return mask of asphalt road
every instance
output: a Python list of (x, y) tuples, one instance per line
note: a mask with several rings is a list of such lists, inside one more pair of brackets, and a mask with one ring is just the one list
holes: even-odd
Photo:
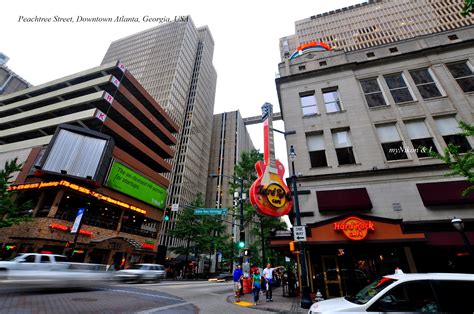
[(220, 283), (198, 282), (169, 282), (165, 281), (157, 284), (124, 284), (111, 286), (100, 289), (86, 289), (76, 290), (59, 289), (43, 290), (39, 289), (33, 290), (28, 290), (6, 286), (0, 286), (0, 313), (36, 314), (51, 313), (69, 314), (78, 313), (82, 314), (91, 313), (137, 313), (141, 314), (162, 313), (178, 314), (185, 313), (263, 313), (263, 311), (238, 306), (227, 302), (227, 297), (232, 294), (232, 282)]

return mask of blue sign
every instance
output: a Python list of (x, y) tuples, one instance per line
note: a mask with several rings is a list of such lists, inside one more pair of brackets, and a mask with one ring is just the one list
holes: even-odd
[(194, 215), (223, 215), (227, 214), (228, 210), (228, 208), (197, 208), (195, 209), (194, 210)]
[(84, 214), (85, 208), (79, 208), (75, 221), (71, 230), (71, 233), (75, 233), (78, 232), (78, 231), (83, 214)]

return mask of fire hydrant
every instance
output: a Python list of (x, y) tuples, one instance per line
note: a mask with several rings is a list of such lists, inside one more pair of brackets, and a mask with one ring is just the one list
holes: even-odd
[(315, 299), (315, 302), (323, 301), (324, 299), (322, 296), (321, 292), (318, 290), (317, 291)]

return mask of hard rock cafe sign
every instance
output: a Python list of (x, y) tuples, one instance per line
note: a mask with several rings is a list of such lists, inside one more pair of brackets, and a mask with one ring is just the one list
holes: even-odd
[(375, 223), (372, 221), (367, 221), (360, 219), (356, 217), (349, 217), (343, 221), (335, 222), (334, 225), (334, 231), (342, 231), (345, 236), (351, 240), (357, 241), (365, 239), (367, 236), (369, 231), (375, 231)]

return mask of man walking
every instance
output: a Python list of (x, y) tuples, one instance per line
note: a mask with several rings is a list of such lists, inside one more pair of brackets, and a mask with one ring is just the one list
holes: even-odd
[(272, 291), (273, 275), (273, 271), (280, 268), (283, 268), (283, 266), (279, 266), (274, 268), (271, 268), (271, 264), (269, 263), (268, 263), (266, 268), (263, 271), (263, 278), (265, 279), (266, 285), (266, 302), (273, 302), (272, 297)]
[(233, 273), (234, 289), (235, 296), (236, 302), (240, 302), (240, 295), (241, 285), (240, 281), (242, 280), (243, 276), (242, 269), (241, 271), (240, 265), (236, 265)]

